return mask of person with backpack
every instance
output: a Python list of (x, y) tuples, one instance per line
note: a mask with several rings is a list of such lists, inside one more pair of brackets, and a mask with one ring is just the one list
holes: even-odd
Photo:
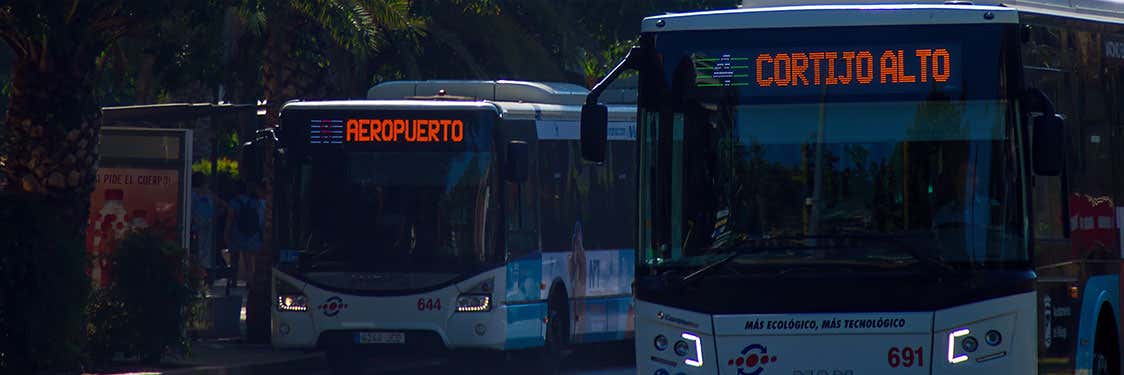
[(218, 252), (215, 243), (216, 223), (221, 211), (226, 210), (226, 204), (210, 190), (206, 175), (195, 171), (192, 175), (191, 206), (191, 236), (192, 254), (207, 273), (206, 280), (206, 285), (210, 285), (214, 278), (214, 273), (220, 262), (216, 260)]
[[(260, 252), (263, 243), (265, 202), (255, 194), (250, 183), (238, 184), (236, 196), (228, 204), (229, 209), (225, 234), (226, 240), (231, 252), (231, 271), (234, 276), (228, 282), (227, 286), (228, 290), (232, 284), (236, 285), (238, 279), (250, 280), (255, 271), (254, 257)], [(239, 271), (239, 263), (245, 266), (246, 275), (241, 275)]]

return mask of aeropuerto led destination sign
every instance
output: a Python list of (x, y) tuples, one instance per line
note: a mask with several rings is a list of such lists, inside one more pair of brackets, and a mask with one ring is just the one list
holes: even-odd
[(929, 45), (898, 45), (888, 46), (804, 48), (775, 48), (697, 53), (693, 55), (696, 87), (737, 87), (748, 96), (872, 95), (939, 92), (954, 93), (962, 89), (962, 57), (958, 46), (946, 44)]
[(490, 147), (495, 114), (489, 111), (405, 110), (382, 110), (375, 109), (342, 111), (322, 110), (293, 111), (284, 115), (282, 130), (289, 138), (288, 146), (311, 150), (388, 151), (443, 151), (484, 150)]
[(416, 119), (394, 118), (350, 118), (345, 121), (346, 127), (344, 142), (348, 143), (367, 142), (435, 142), (458, 143), (464, 141), (464, 121), (457, 119)]

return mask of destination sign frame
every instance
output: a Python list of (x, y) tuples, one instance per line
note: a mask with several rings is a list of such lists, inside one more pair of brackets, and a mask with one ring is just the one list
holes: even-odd
[[(1008, 24), (966, 24), (962, 25), (876, 25), (849, 27), (746, 28), (742, 29), (678, 31), (642, 36), (640, 46), (652, 51), (645, 63), (653, 66), (641, 75), (641, 84), (665, 88), (674, 97), (685, 98), (668, 104), (679, 106), (701, 101), (759, 105), (832, 102), (979, 100), (1002, 100), (1018, 93), (1022, 85), (1021, 79), (1010, 67), (1019, 65), (1019, 28)], [(867, 50), (876, 71), (885, 52), (894, 51), (886, 57), (886, 65), (903, 60), (902, 71), (886, 76), (888, 83), (882, 87), (879, 74), (872, 74), (872, 84), (858, 85), (853, 81), (847, 85), (826, 85), (828, 64), (818, 58), (818, 53), (836, 53), (836, 73), (841, 75), (846, 68), (845, 51), (856, 55)], [(809, 85), (756, 87), (757, 58), (763, 54), (775, 58), (779, 54), (807, 56), (797, 64), (808, 66), (805, 77)], [(928, 82), (921, 82), (917, 51), (943, 49), (949, 52), (949, 79), (945, 82), (933, 82), (931, 69), (927, 74)], [(710, 69), (699, 68), (716, 64), (724, 57), (732, 58), (718, 69), (729, 77), (728, 82), (716, 82)], [(815, 86), (815, 60), (820, 60), (821, 84)], [(915, 83), (890, 84), (894, 76), (906, 80), (914, 76)], [(773, 71), (767, 59), (762, 61), (767, 73)], [(701, 83), (724, 83), (720, 85), (697, 85)], [(656, 98), (642, 97), (642, 102)]]
[(858, 96), (942, 93), (953, 97), (963, 89), (964, 83), (962, 47), (956, 43), (917, 43), (867, 46), (844, 45), (796, 48), (788, 47), (749, 48), (734, 50), (697, 52), (691, 55), (694, 66), (695, 88), (702, 90), (713, 88), (735, 88), (745, 97)]
[(483, 109), (380, 109), (376, 107), (368, 109), (309, 109), (287, 112), (282, 120), (282, 140), (287, 148), (300, 152), (441, 152), (492, 151), (494, 132), (498, 117), (494, 111)]

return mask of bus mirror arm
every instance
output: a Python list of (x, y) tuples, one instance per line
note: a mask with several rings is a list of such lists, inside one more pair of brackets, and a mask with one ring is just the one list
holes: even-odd
[(639, 47), (633, 46), (626, 55), (613, 69), (591, 89), (582, 108), (580, 128), (581, 128), (581, 152), (584, 159), (594, 162), (603, 162), (605, 158), (607, 139), (608, 111), (606, 106), (597, 102), (600, 96), (616, 79), (623, 71), (636, 68), (638, 59), (641, 54)]
[(241, 159), (239, 164), (246, 181), (261, 181), (263, 172), (262, 167), (264, 163), (263, 157), (267, 147), (272, 147), (277, 145), (277, 138), (274, 129), (259, 129), (255, 132), (254, 139), (242, 144), (242, 152)]
[(587, 96), (586, 105), (598, 104), (598, 100), (601, 94), (615, 81), (618, 76), (626, 70), (637, 68), (637, 61), (640, 55), (640, 47), (634, 46), (629, 50), (621, 61), (612, 69), (592, 88)]
[(1026, 101), (1029, 112), (1037, 112), (1043, 114), (1032, 118), (1031, 140), (1032, 166), (1035, 174), (1041, 176), (1058, 176), (1062, 174), (1065, 162), (1064, 147), (1064, 132), (1063, 119), (1055, 111), (1055, 106), (1047, 95), (1039, 89), (1034, 88), (1027, 90)]

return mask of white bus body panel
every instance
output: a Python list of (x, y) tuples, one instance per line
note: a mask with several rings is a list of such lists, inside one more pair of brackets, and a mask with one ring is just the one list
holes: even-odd
[[(401, 330), (434, 332), (439, 336), (446, 347), (451, 349), (464, 348), (503, 349), (507, 338), (506, 305), (494, 299), (500, 294), (494, 292), (491, 312), (456, 312), (456, 298), (462, 291), (492, 277), (496, 285), (504, 285), (504, 268), (498, 268), (473, 277), (453, 285), (433, 291), (403, 296), (356, 296), (330, 292), (298, 281), (290, 276), (275, 270), (274, 276), (299, 287), (307, 298), (309, 310), (304, 312), (277, 311), (274, 303), (272, 310), (272, 345), (279, 348), (314, 348), (321, 333), (328, 331), (360, 331), (367, 330), (390, 331)], [(419, 299), (439, 301), (441, 308), (419, 308)], [(477, 325), (483, 325), (483, 333), (477, 333)], [(281, 325), (288, 325), (288, 329), (282, 329)], [(331, 302), (336, 302), (336, 307), (331, 307)]]
[[(663, 370), (671, 374), (717, 373), (735, 375), (775, 374), (848, 375), (885, 373), (906, 374), (1034, 374), (1037, 370), (1036, 323), (1036, 293), (1032, 292), (930, 312), (709, 315), (637, 301), (637, 374), (648, 375)], [(672, 349), (686, 332), (701, 337), (702, 366), (692, 366), (687, 361), (699, 361), (692, 352), (680, 357)], [(970, 353), (963, 350), (962, 341), (968, 336), (978, 341), (977, 349)], [(986, 342), (985, 334), (993, 329), (1003, 335), (999, 343), (992, 345)], [(658, 350), (654, 343), (657, 335), (663, 335), (669, 339), (668, 349)], [(902, 351), (908, 349), (921, 355), (911, 354), (910, 366), (905, 366)], [(949, 351), (950, 338), (953, 342), (953, 352)], [(891, 361), (893, 355), (897, 358), (895, 367)]]

